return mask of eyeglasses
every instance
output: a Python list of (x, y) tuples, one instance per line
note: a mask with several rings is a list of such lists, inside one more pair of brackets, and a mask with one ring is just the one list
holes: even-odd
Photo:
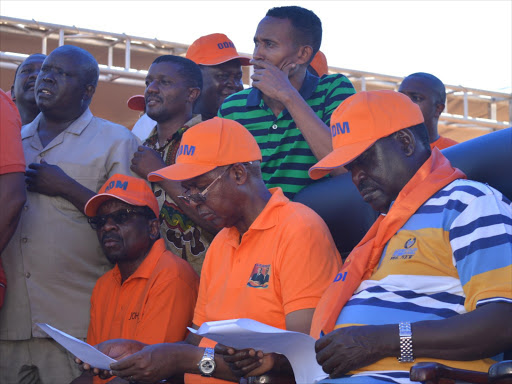
[(125, 223), (129, 220), (136, 215), (141, 215), (146, 216), (146, 213), (140, 210), (132, 209), (128, 208), (126, 209), (122, 209), (106, 215), (99, 215), (92, 217), (88, 218), (88, 221), (93, 230), (97, 230), (103, 227), (107, 222), (110, 218), (114, 221), (116, 225), (120, 225)]
[(178, 198), (188, 205), (191, 205), (192, 202), (199, 204), (204, 203), (206, 200), (206, 195), (211, 187), (220, 179), (222, 178), (233, 165), (233, 164), (228, 167), (216, 178), (201, 192), (193, 194), (179, 195)]

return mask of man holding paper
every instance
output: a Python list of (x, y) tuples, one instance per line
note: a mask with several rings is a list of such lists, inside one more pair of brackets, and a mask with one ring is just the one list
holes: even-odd
[[(305, 206), (288, 200), (280, 188), (266, 189), (260, 170), (261, 152), (253, 136), (240, 124), (232, 120), (214, 118), (190, 128), (184, 134), (175, 164), (150, 174), (149, 181), (157, 181), (165, 178), (181, 181), (187, 192), (180, 198), (197, 210), (198, 214), (218, 228), (223, 228), (215, 238), (208, 251), (202, 271), (199, 294), (193, 321), (195, 329), (205, 322), (238, 318), (250, 318), (278, 328), (309, 333), (312, 316), (320, 296), (338, 272), (341, 260), (327, 227), (317, 214)], [(150, 346), (126, 340), (115, 340), (100, 344), (98, 349), (115, 359), (138, 350), (140, 351), (111, 365), (113, 374), (131, 381), (151, 383), (187, 372), (186, 382), (208, 382), (210, 376), (238, 382), (239, 378), (231, 372), (221, 356), (216, 356), (213, 349), (214, 343), (191, 333), (183, 344), (159, 344)], [(255, 267), (266, 268), (269, 278), (267, 287), (254, 287), (249, 284)], [(278, 361), (275, 366), (276, 373), (281, 367)]]

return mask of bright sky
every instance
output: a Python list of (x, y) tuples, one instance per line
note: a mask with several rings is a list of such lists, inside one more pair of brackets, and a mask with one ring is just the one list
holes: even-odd
[(512, 93), (512, 0), (400, 1), (225, 1), (97, 1), (35, 1), (1, 0), (0, 14), (6, 16), (112, 32), (189, 44), (202, 35), (217, 32), (225, 33), (233, 40), (239, 52), (252, 53), (253, 45), (252, 39), (258, 23), (270, 7), (285, 5), (299, 5), (314, 11), (322, 19), (324, 35), (321, 49), (326, 55), (330, 66), (401, 76), (420, 71), (432, 73), (448, 84)]

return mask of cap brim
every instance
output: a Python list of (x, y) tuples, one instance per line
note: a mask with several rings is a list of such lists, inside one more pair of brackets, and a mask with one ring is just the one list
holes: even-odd
[(141, 97), (136, 97), (134, 98), (130, 98), (127, 103), (129, 109), (137, 111), (144, 111), (145, 109), (145, 101), (144, 97), (140, 98)]
[(374, 139), (343, 146), (334, 150), (312, 167), (309, 170), (309, 175), (311, 179), (316, 180), (326, 175), (334, 169), (345, 165), (353, 160), (361, 154), (377, 141)]
[(91, 198), (86, 204), (84, 210), (85, 215), (91, 217), (96, 216), (97, 210), (104, 202), (112, 199), (116, 199), (122, 201), (131, 205), (140, 206), (149, 206), (147, 202), (136, 199), (128, 199), (119, 197), (119, 196), (107, 193), (101, 193)]
[(218, 165), (203, 165), (195, 164), (179, 163), (166, 167), (154, 172), (148, 174), (148, 180), (151, 182), (156, 182), (161, 181), (165, 179), (177, 181), (187, 180), (201, 175), (206, 173), (216, 168)]
[(197, 64), (209, 66), (217, 65), (225, 63), (229, 61), (237, 59), (240, 60), (241, 65), (244, 66), (248, 66), (253, 65), (249, 63), (251, 59), (243, 56), (225, 56), (223, 57), (218, 57), (214, 59), (204, 60), (201, 61), (203, 62), (198, 62)]

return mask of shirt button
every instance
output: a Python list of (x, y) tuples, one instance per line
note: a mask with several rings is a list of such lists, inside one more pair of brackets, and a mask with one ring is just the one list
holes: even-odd
[(41, 153), (40, 156), (42, 158), (46, 155), (43, 153)]
[(272, 127), (272, 129), (277, 129), (278, 128), (277, 124), (273, 124)]
[(25, 277), (28, 278), (32, 277), (31, 276), (30, 272), (26, 272), (28, 273), (25, 273)]
[(28, 205), (25, 205), (24, 208), (25, 211), (29, 210), (28, 209)]
[(28, 241), (28, 239), (26, 238), (22, 238), (22, 242), (25, 243), (29, 242)]

